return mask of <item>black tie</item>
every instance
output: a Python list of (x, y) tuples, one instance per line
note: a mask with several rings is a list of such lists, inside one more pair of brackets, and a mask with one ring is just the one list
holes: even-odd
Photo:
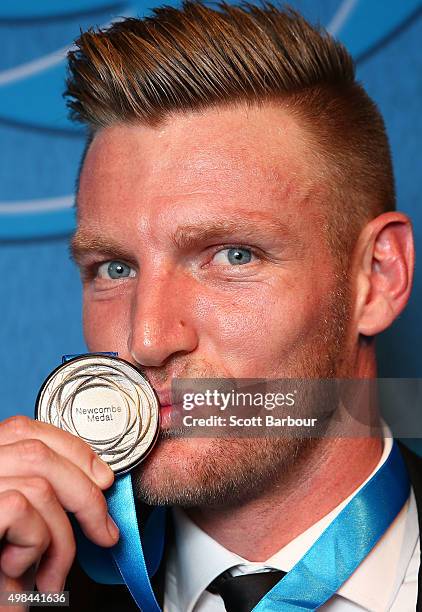
[(240, 575), (233, 577), (229, 570), (219, 575), (206, 589), (212, 593), (219, 594), (222, 598), (227, 612), (250, 612), (269, 590), (270, 590), (287, 574), (280, 570)]

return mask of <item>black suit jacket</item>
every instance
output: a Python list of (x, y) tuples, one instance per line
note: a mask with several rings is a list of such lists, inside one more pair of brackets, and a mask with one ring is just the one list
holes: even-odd
[[(130, 595), (125, 585), (101, 585), (94, 582), (84, 573), (76, 560), (69, 574), (65, 589), (69, 591), (70, 599), (70, 607), (60, 609), (72, 612), (139, 612), (137, 607)], [(399, 443), (400, 449), (408, 470), (410, 479), (415, 495), (417, 505), (419, 529), (422, 533), (422, 458), (414, 453), (404, 445)], [(152, 582), (158, 601), (162, 605), (164, 593), (164, 580), (165, 558), (164, 558), (159, 571)], [(418, 578), (418, 598), (416, 612), (422, 612), (422, 561), (421, 563)], [(167, 537), (171, 538), (172, 525), (169, 521)], [(34, 612), (41, 609), (33, 607)]]

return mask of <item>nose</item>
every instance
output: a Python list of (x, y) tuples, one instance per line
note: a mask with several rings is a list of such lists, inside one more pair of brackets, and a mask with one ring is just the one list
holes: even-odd
[(155, 276), (148, 282), (145, 277), (141, 283), (131, 307), (131, 328), (128, 341), (128, 351), (137, 364), (147, 367), (157, 367), (162, 366), (177, 353), (185, 354), (194, 351), (198, 343), (198, 339), (192, 316), (186, 289), (186, 279), (176, 279), (170, 273), (159, 276)]

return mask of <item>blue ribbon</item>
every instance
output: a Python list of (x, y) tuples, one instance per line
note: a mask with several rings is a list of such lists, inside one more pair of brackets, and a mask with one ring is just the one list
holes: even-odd
[(132, 487), (131, 476), (128, 474), (117, 478), (107, 497), (109, 511), (121, 531), (118, 543), (110, 550), (113, 558), (133, 598), (142, 612), (159, 612), (160, 608), (156, 600), (150, 581), (149, 576), (154, 574), (160, 563), (164, 547), (165, 517), (164, 508), (158, 508), (153, 511), (153, 518), (155, 522), (152, 534), (150, 525), (149, 541), (152, 546), (148, 551), (145, 547), (145, 557), (139, 533)]
[(166, 517), (166, 507), (157, 507), (153, 509), (145, 525), (143, 538), (141, 539), (138, 525), (130, 473), (117, 477), (113, 485), (105, 494), (110, 514), (120, 529), (120, 537), (118, 543), (110, 549), (99, 547), (86, 538), (83, 534), (75, 519), (72, 520), (77, 542), (78, 556), (79, 563), (86, 573), (96, 582), (104, 584), (126, 584), (132, 596), (140, 609), (144, 612), (159, 612), (160, 608), (157, 602), (151, 586), (150, 579), (157, 571), (163, 555)]
[(393, 447), (386, 461), (376, 473), (352, 499), (325, 530), (313, 545), (279, 583), (254, 607), (253, 612), (294, 612), (316, 610), (332, 597), (360, 564), (384, 533), (397, 515), (408, 498), (410, 490), (408, 474), (396, 442)]

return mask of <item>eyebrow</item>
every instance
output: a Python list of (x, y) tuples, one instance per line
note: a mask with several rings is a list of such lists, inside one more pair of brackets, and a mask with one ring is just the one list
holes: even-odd
[[(262, 235), (274, 235), (281, 238), (286, 242), (290, 242), (293, 237), (292, 229), (288, 224), (278, 219), (259, 213), (248, 215), (248, 219), (242, 218), (237, 219), (227, 218), (216, 219), (209, 222), (202, 222), (185, 224), (178, 227), (171, 233), (170, 238), (176, 249), (187, 251), (200, 243), (210, 242), (211, 240), (228, 239), (233, 236), (241, 235), (243, 240), (248, 239), (253, 240)], [(78, 229), (75, 233), (70, 244), (70, 253), (73, 260), (78, 264), (84, 256), (90, 253), (100, 253), (122, 259), (131, 260), (133, 256), (122, 244), (110, 239)]]
[(88, 233), (78, 229), (73, 236), (70, 242), (69, 249), (71, 259), (77, 264), (80, 264), (84, 256), (95, 253), (100, 253), (105, 256), (109, 256), (125, 260), (131, 260), (133, 256), (126, 248), (119, 243), (111, 239), (107, 239), (103, 237)]
[(241, 234), (243, 239), (247, 238), (254, 239), (261, 235), (275, 234), (279, 237), (284, 237), (287, 241), (292, 235), (292, 230), (288, 225), (280, 220), (258, 213), (244, 218), (233, 219), (224, 218), (205, 223), (193, 223), (184, 225), (177, 228), (173, 233), (171, 238), (176, 247), (182, 250), (187, 250), (195, 245), (199, 242), (208, 242), (214, 239), (218, 239), (229, 238)]

